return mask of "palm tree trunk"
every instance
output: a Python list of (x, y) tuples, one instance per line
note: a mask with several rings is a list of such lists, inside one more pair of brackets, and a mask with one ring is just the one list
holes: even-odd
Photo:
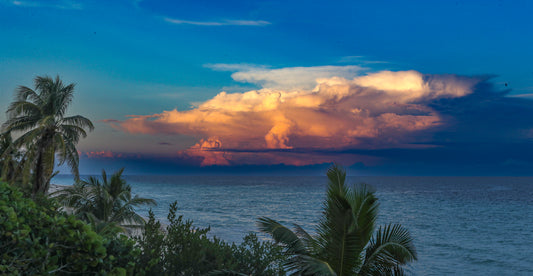
[(35, 166), (35, 176), (33, 188), (32, 195), (36, 195), (38, 193), (44, 194), (48, 191), (50, 184), (50, 178), (53, 172), (54, 164), (55, 160), (54, 156), (55, 152), (51, 147), (53, 146), (51, 142), (52, 142), (53, 136), (48, 133), (50, 132), (45, 132), (39, 144), (38, 154)]
[(38, 193), (44, 193), (43, 189), (44, 169), (42, 165), (43, 161), (43, 151), (41, 146), (39, 150), (35, 166), (35, 171), (33, 187), (32, 191), (32, 195), (34, 196)]

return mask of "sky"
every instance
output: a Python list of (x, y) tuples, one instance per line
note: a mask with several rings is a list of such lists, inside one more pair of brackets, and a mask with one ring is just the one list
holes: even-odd
[(0, 0), (0, 110), (5, 110), (19, 84), (32, 87), (35, 76), (60, 76), (65, 83), (76, 83), (76, 95), (68, 113), (82, 115), (92, 120), (97, 128), (78, 144), (81, 174), (89, 174), (125, 167), (128, 174), (322, 174), (332, 161), (342, 164), (352, 173), (363, 175), (533, 175), (533, 26), (531, 1), (169, 1), (119, 0), (115, 1), (77, 0)]

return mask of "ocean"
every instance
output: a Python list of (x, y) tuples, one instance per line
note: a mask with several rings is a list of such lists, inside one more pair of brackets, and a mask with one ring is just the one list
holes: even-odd
[[(375, 188), (380, 204), (378, 224), (399, 223), (406, 227), (414, 238), (419, 260), (408, 267), (413, 275), (533, 275), (533, 177), (374, 177), (348, 177), (348, 183), (355, 184), (364, 182)], [(243, 236), (250, 231), (257, 232), (256, 219), (263, 216), (275, 219), (290, 227), (293, 222), (312, 233), (321, 213), (327, 182), (326, 177), (288, 176), (151, 176), (125, 176), (126, 180), (132, 187), (134, 193), (157, 201), (158, 205), (152, 208), (157, 218), (164, 222), (168, 213), (168, 205), (174, 201), (178, 202), (178, 214), (192, 220), (197, 227), (211, 227), (211, 233), (227, 241), (240, 242)], [(53, 180), (54, 184), (71, 185), (72, 177), (58, 174)], [(140, 208), (140, 215), (147, 216), (148, 208)]]

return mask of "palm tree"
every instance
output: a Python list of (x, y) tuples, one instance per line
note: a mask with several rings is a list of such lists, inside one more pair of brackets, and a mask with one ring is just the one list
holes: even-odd
[(327, 197), (324, 203), (324, 211), (316, 230), (317, 235), (310, 235), (301, 227), (296, 225), (293, 231), (274, 220), (265, 217), (259, 218), (258, 223), (260, 230), (271, 235), (274, 240), (284, 246), (288, 260), (285, 265), (287, 270), (294, 275), (401, 275), (405, 272), (401, 266), (417, 259), (416, 252), (409, 232), (399, 224), (380, 227), (374, 235), (378, 204), (374, 194), (365, 184), (353, 189), (345, 186), (346, 171), (335, 164), (327, 171), (328, 183)]
[(108, 178), (104, 169), (102, 172), (102, 176), (101, 180), (92, 176), (85, 180), (80, 181), (71, 186), (52, 194), (61, 203), (82, 219), (92, 224), (94, 229), (103, 234), (116, 232), (115, 229), (126, 233), (126, 230), (138, 227), (144, 224), (144, 219), (135, 212), (134, 208), (143, 205), (156, 205), (153, 199), (142, 198), (137, 195), (132, 197), (131, 190), (131, 186), (127, 184), (122, 175), (124, 168), (118, 171)]
[(79, 156), (75, 146), (81, 137), (87, 137), (86, 129), (93, 130), (94, 126), (90, 120), (80, 115), (65, 117), (66, 111), (73, 98), (75, 84), (64, 85), (58, 76), (54, 79), (48, 76), (34, 78), (35, 90), (25, 86), (20, 86), (16, 91), (15, 101), (11, 103), (7, 111), (8, 119), (3, 126), (5, 132), (22, 132), (21, 136), (14, 142), (15, 146), (25, 149), (28, 161), (26, 165), (33, 173), (33, 183), (32, 194), (47, 193), (54, 169), (56, 154), (58, 159), (58, 166), (67, 161), (75, 178), (79, 178), (78, 166), (79, 162)]

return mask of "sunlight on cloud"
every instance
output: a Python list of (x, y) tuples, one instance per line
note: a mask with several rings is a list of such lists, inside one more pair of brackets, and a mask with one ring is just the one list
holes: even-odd
[[(461, 97), (470, 93), (477, 80), (472, 78), (442, 75), (424, 75), (415, 71), (383, 71), (359, 76), (349, 79), (342, 76), (360, 71), (361, 67), (353, 66), (340, 67), (332, 66), (272, 69), (254, 68), (233, 73), (234, 79), (264, 84), (264, 88), (240, 93), (230, 93), (222, 92), (193, 109), (184, 111), (173, 110), (146, 116), (134, 116), (124, 121), (108, 121), (113, 127), (129, 133), (190, 135), (198, 138), (198, 144), (178, 154), (182, 157), (200, 157), (202, 165), (228, 165), (232, 162), (265, 162), (271, 164), (281, 163), (294, 165), (332, 162), (334, 156), (326, 153), (312, 155), (297, 152), (302, 149), (309, 151), (331, 151), (355, 148), (364, 149), (397, 147), (414, 142), (411, 133), (430, 129), (442, 123), (442, 118), (429, 105), (430, 101), (441, 98)], [(312, 77), (315, 86), (309, 89), (295, 89), (295, 84), (308, 83)], [(283, 89), (283, 84), (290, 88)]]

